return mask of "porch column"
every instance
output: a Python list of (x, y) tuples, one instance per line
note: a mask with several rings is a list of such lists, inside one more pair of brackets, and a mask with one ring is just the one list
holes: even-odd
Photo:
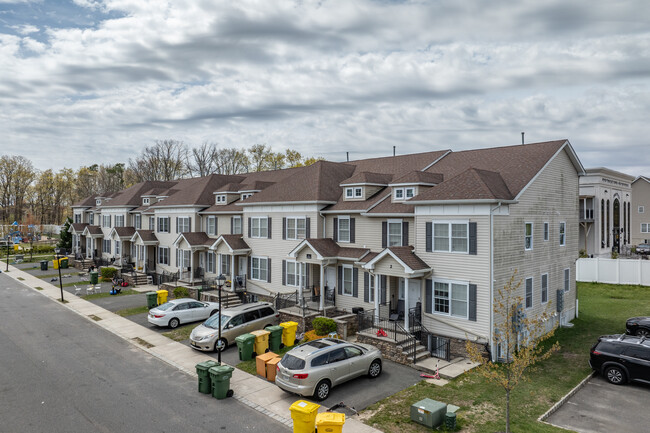
[(300, 306), (304, 305), (304, 301), (302, 283), (302, 276), (303, 278), (302, 271), (302, 265), (300, 262), (296, 262), (297, 267), (298, 265), (299, 271), (299, 275), (298, 288), (300, 292)]
[[(144, 246), (143, 251), (144, 249), (144, 256), (142, 260), (143, 260), (143, 266), (142, 268), (144, 273), (148, 272), (147, 271), (147, 246)], [(137, 264), (136, 262), (136, 266), (137, 268)]]
[(324, 311), (324, 295), (325, 297), (324, 288), (324, 267), (321, 261), (320, 268), (320, 290), (319, 309), (320, 311)]
[(231, 283), (231, 288), (234, 292), (235, 288), (235, 256), (234, 251), (231, 255), (230, 277)]
[(193, 277), (194, 265), (193, 267), (194, 262), (193, 259), (194, 253), (190, 248), (190, 284), (194, 283), (193, 282)]
[(380, 295), (380, 289), (381, 279), (379, 275), (375, 274), (374, 273), (375, 293), (374, 301), (375, 313), (375, 319), (379, 321), (379, 315)]
[(408, 332), (409, 328), (409, 283), (410, 279), (409, 278), (405, 278), (405, 282), (404, 305), (405, 312), (404, 317), (404, 322), (405, 328)]

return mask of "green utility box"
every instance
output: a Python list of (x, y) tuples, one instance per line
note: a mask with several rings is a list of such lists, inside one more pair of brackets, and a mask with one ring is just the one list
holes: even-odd
[(413, 404), (410, 409), (410, 416), (411, 420), (432, 429), (442, 425), (445, 420), (445, 416), (447, 412), (447, 404), (426, 398)]
[(212, 389), (212, 397), (219, 399), (223, 399), (232, 396), (232, 392), (229, 388), (230, 383), (230, 379), (232, 376), (233, 367), (224, 365), (220, 366), (216, 366), (212, 367), (208, 370), (210, 377)]
[(235, 338), (235, 341), (237, 344), (239, 356), (240, 361), (245, 361), (253, 359), (254, 346), (255, 340), (255, 336), (247, 333), (248, 334), (243, 334)]
[(97, 271), (93, 271), (91, 272), (90, 273), (90, 284), (94, 285), (98, 284), (98, 277), (99, 279), (98, 273)]
[(147, 308), (150, 309), (154, 308), (158, 305), (157, 302), (157, 296), (158, 296), (157, 292), (147, 292), (146, 294), (147, 304)]
[(199, 363), (195, 366), (198, 377), (198, 392), (205, 394), (210, 394), (212, 388), (209, 370), (211, 368), (220, 365), (215, 361), (210, 360), (203, 362)]
[(279, 326), (269, 326), (264, 329), (270, 332), (269, 339), (269, 351), (277, 353), (280, 349), (282, 341), (282, 335), (284, 327)]
[(47, 271), (48, 269), (48, 261), (46, 260), (42, 260), (44, 261), (40, 261), (40, 267), (41, 271)]

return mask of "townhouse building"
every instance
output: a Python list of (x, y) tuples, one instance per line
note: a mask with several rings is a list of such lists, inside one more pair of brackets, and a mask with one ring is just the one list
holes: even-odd
[(643, 176), (638, 176), (632, 183), (632, 197), (630, 233), (631, 238), (630, 241), (632, 245), (646, 244), (650, 242), (650, 178)]
[(415, 318), (437, 335), (488, 344), (495, 354), (493, 303), (496, 289), (505, 285), (515, 271), (522, 282), (520, 289), (525, 313), (533, 315), (548, 309), (557, 312), (556, 320), (566, 323), (576, 316), (575, 265), (579, 248), (579, 178), (585, 171), (567, 139), (548, 142), (454, 152), (446, 150), (344, 162), (320, 161), (308, 167), (227, 176), (215, 175), (166, 183), (144, 182), (108, 197), (91, 197), (73, 206), (75, 222), (71, 227), (79, 254), (131, 262), (138, 271), (154, 274), (179, 272), (180, 283), (195, 284), (223, 273), (234, 287), (245, 286), (246, 291), (267, 297), (297, 292), (302, 301), (322, 310), (331, 302), (339, 310), (372, 312), (375, 317), (399, 319), (407, 330)]

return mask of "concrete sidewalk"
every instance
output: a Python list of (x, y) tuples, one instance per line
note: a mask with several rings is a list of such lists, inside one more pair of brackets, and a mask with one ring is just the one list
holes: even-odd
[[(197, 363), (212, 359), (180, 343), (171, 340), (156, 332), (115, 314), (66, 291), (63, 296), (66, 302), (64, 306), (143, 350), (193, 377), (198, 379), (195, 369)], [(231, 380), (231, 388), (234, 392), (234, 398), (292, 428), (292, 422), (289, 409), (290, 405), (301, 398), (282, 391), (273, 383), (239, 370), (235, 368)], [(54, 300), (60, 300), (61, 293), (58, 287), (10, 265), (7, 275), (27, 286), (37, 290), (44, 295)], [(342, 432), (349, 433), (365, 433), (378, 432), (380, 431), (363, 423), (354, 417), (347, 417)], [(0, 269), (4, 271), (6, 264), (3, 263)]]

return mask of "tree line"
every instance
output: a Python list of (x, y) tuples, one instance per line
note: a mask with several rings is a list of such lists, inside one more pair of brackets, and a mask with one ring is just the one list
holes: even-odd
[(139, 182), (157, 180), (164, 181), (215, 174), (238, 174), (256, 171), (264, 171), (309, 165), (322, 158), (306, 157), (294, 150), (288, 149), (284, 152), (274, 152), (270, 146), (259, 144), (246, 148), (223, 148), (212, 142), (205, 142), (198, 146), (190, 146), (178, 140), (158, 140), (146, 147), (134, 158), (130, 158), (126, 163), (106, 164), (95, 164), (77, 169), (64, 168), (56, 172), (50, 169), (41, 171), (35, 168), (30, 160), (22, 156), (4, 155), (0, 157), (0, 224), (10, 224), (14, 221), (24, 224), (61, 224), (71, 213), (71, 205), (86, 197), (97, 194), (109, 194), (129, 187)]

